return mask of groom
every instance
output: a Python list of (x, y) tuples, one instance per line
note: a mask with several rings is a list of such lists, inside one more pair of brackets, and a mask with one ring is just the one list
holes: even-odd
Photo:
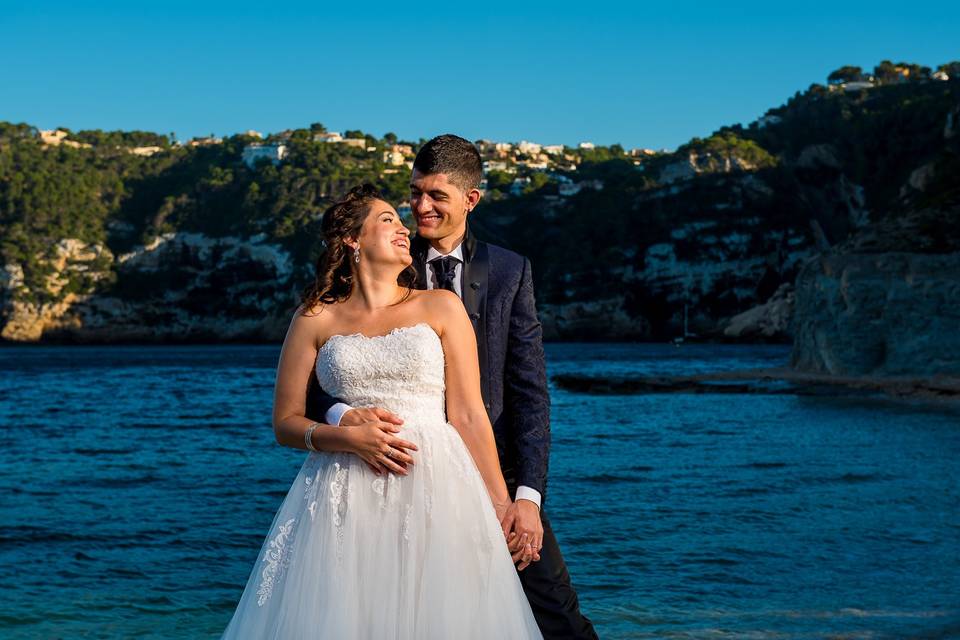
[[(536, 314), (530, 260), (506, 249), (477, 240), (471, 233), (466, 219), (481, 199), (482, 162), (476, 147), (468, 140), (449, 134), (430, 139), (419, 151), (413, 165), (410, 202), (418, 231), (410, 247), (421, 288), (446, 288), (460, 295), (476, 332), (481, 378), (481, 392), (493, 428), (503, 474), (514, 499), (502, 520), (503, 531), (514, 533), (510, 547), (520, 572), (520, 579), (542, 633), (548, 639), (597, 638), (590, 621), (580, 613), (578, 599), (543, 506), (545, 496), (550, 439), (549, 408), (541, 327)], [(313, 391), (307, 405), (314, 420), (323, 415), (328, 424), (356, 425), (378, 419), (398, 421), (384, 409), (355, 409)]]

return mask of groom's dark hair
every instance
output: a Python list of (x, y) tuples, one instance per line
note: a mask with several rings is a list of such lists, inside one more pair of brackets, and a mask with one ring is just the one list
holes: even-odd
[(428, 141), (417, 153), (413, 168), (423, 174), (446, 174), (449, 181), (465, 192), (475, 188), (479, 188), (483, 175), (481, 156), (475, 145), (464, 138), (451, 134), (443, 134)]

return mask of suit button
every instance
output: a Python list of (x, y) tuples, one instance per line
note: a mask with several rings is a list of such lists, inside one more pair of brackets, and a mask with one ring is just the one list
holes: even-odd
[(469, 316), (472, 320), (478, 320), (480, 316), (479, 317), (479, 313), (473, 312), (475, 313), (470, 313)]

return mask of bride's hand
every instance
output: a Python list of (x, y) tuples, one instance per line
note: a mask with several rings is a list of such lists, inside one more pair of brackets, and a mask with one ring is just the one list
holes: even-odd
[(408, 452), (418, 450), (416, 444), (393, 435), (401, 430), (397, 425), (375, 419), (368, 422), (355, 426), (346, 427), (350, 433), (351, 452), (359, 456), (378, 475), (387, 471), (402, 475), (408, 475), (406, 465), (414, 465), (414, 460)]
[(512, 503), (508, 509), (506, 514), (501, 520), (501, 526), (506, 536), (508, 548), (517, 567), (518, 571), (522, 571), (533, 562), (539, 562), (543, 536), (543, 528), (538, 505), (526, 499), (520, 499)]

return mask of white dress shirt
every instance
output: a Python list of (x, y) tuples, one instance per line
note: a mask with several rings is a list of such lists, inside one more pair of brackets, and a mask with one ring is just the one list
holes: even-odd
[[(431, 246), (428, 250), (426, 258), (428, 278), (427, 289), (431, 290), (437, 288), (436, 276), (433, 269), (429, 264), (433, 260), (447, 255), (456, 258), (454, 281), (455, 292), (462, 299), (462, 286), (463, 262), (462, 243), (460, 243), (448, 254), (441, 253)], [(345, 403), (335, 403), (326, 413), (326, 422), (331, 425), (339, 425), (344, 414), (353, 408)], [(541, 494), (536, 490), (530, 487), (522, 485), (517, 488), (515, 500), (525, 499), (535, 503), (539, 509), (541, 503)]]
[[(454, 285), (455, 293), (462, 299), (463, 296), (462, 287), (463, 256), (461, 243), (456, 246), (450, 253), (446, 255), (456, 259), (454, 269)], [(433, 268), (430, 263), (434, 260), (445, 256), (431, 246), (428, 250), (426, 258), (428, 278), (427, 288), (431, 290), (438, 288), (437, 278)]]

